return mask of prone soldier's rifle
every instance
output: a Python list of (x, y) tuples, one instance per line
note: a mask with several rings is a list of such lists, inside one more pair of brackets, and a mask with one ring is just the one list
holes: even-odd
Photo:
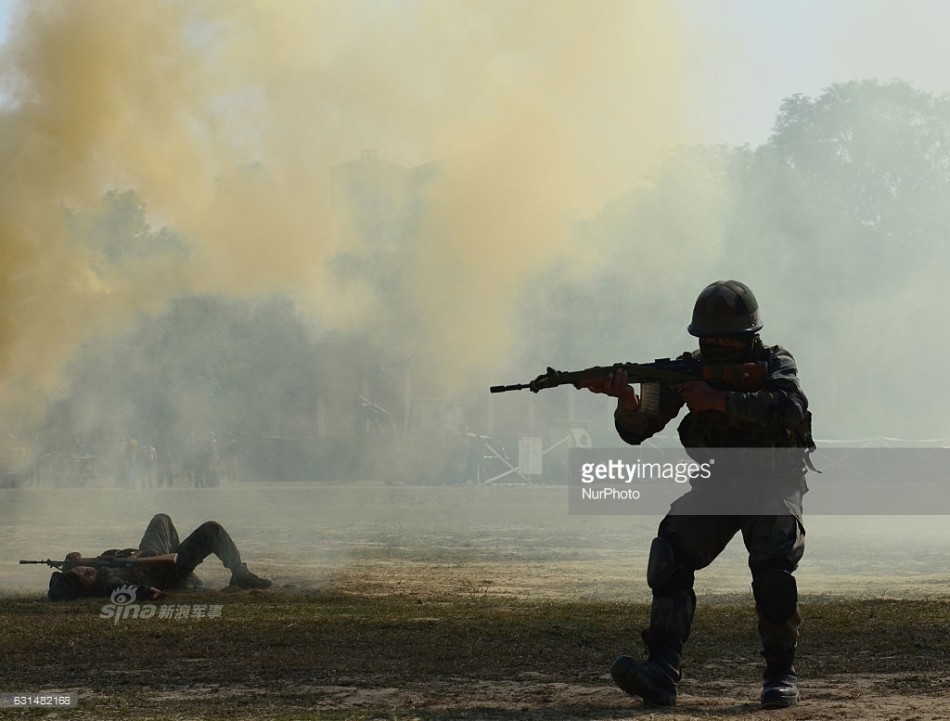
[(658, 359), (651, 363), (617, 363), (611, 366), (597, 366), (575, 371), (559, 371), (549, 367), (545, 373), (526, 383), (491, 386), (490, 393), (496, 393), (528, 389), (533, 393), (563, 385), (573, 385), (577, 387), (584, 381), (599, 379), (619, 370), (626, 371), (630, 383), (672, 383), (692, 381), (703, 381), (717, 388), (743, 392), (763, 389), (767, 378), (767, 365), (764, 361), (735, 364), (715, 364), (705, 363), (688, 353), (674, 359)]
[(172, 553), (163, 555), (153, 556), (104, 556), (89, 558), (68, 558), (60, 561), (51, 559), (39, 560), (20, 560), (19, 564), (42, 564), (65, 571), (78, 567), (109, 568), (117, 568), (137, 566), (165, 566), (172, 565), (175, 561), (177, 554)]

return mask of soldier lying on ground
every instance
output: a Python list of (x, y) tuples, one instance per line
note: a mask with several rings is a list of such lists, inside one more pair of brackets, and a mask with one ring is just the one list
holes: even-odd
[[(99, 555), (100, 559), (128, 557), (153, 560), (155, 562), (135, 563), (115, 567), (78, 565), (63, 572), (54, 572), (50, 579), (48, 596), (51, 601), (70, 600), (83, 596), (109, 596), (116, 587), (127, 585), (136, 586), (136, 600), (156, 600), (165, 596), (165, 590), (200, 587), (201, 583), (192, 571), (209, 555), (214, 553), (232, 573), (229, 585), (247, 589), (263, 589), (271, 586), (271, 580), (254, 575), (242, 561), (238, 549), (225, 529), (218, 522), (206, 521), (181, 542), (170, 516), (157, 513), (151, 520), (137, 549), (111, 550)], [(73, 561), (83, 558), (77, 551), (66, 555), (66, 561)]]

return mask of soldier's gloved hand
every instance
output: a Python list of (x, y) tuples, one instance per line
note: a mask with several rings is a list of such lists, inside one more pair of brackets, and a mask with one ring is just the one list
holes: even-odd
[(708, 410), (714, 410), (726, 413), (726, 392), (715, 390), (703, 381), (687, 381), (682, 383), (672, 384), (672, 388), (680, 392), (681, 397), (691, 412), (700, 412)]
[(81, 553), (77, 551), (69, 552), (65, 557), (65, 561), (73, 561), (78, 560), (82, 558)]

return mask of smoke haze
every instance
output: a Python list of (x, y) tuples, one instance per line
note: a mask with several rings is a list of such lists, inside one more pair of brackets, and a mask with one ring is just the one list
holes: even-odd
[[(752, 286), (764, 310), (766, 342), (786, 345), (797, 357), (820, 437), (947, 437), (950, 432), (919, 372), (924, 359), (947, 357), (946, 338), (921, 331), (945, 326), (940, 298), (948, 267), (944, 233), (950, 199), (944, 136), (950, 113), (887, 87), (836, 88), (816, 100), (793, 96), (774, 110), (783, 122), (763, 148), (673, 149), (707, 120), (692, 95), (699, 64), (715, 72), (731, 41), (698, 37), (663, 2), (596, 2), (138, 2), (26, 2), (17, 9), (3, 53), (4, 104), (0, 118), (0, 417), (21, 446), (34, 439), (50, 400), (75, 391), (76, 401), (56, 442), (79, 430), (99, 442), (107, 469), (119, 435), (141, 431), (124, 425), (147, 394), (110, 386), (116, 366), (101, 368), (101, 386), (69, 389), (66, 369), (80, 348), (115, 350), (147, 338), (137, 324), (193, 297), (257, 298), (290, 295), (318, 337), (372, 337), (349, 356), (329, 359), (322, 385), (343, 388), (349, 406), (367, 379), (346, 371), (385, 348), (410, 366), (417, 395), (480, 394), (492, 383), (528, 380), (547, 365), (575, 367), (677, 354), (693, 343), (685, 331), (695, 294), (715, 278), (737, 278)], [(197, 371), (153, 415), (182, 435), (261, 412), (265, 399), (288, 408), (286, 427), (244, 424), (258, 441), (314, 440), (326, 418), (350, 418), (301, 382), (325, 370), (322, 356), (293, 376), (280, 362), (308, 356), (285, 326), (255, 344), (268, 350), (266, 373), (241, 367), (231, 380), (232, 404), (211, 407), (218, 389)], [(299, 514), (290, 520), (277, 500), (259, 517), (260, 489), (235, 488), (224, 516), (220, 499), (182, 490), (141, 493), (133, 517), (88, 532), (89, 546), (132, 542), (150, 513), (174, 499), (184, 529), (216, 515), (262, 551), (285, 522), (288, 566), (301, 538), (320, 546), (308, 507), (316, 491), (281, 496)], [(609, 402), (563, 389), (543, 398), (506, 396), (490, 407), (491, 432), (536, 435), (541, 421), (581, 420), (615, 443)], [(40, 506), (42, 526), (81, 534), (93, 517), (122, 516), (131, 506), (105, 469), (78, 519), (35, 488), (22, 495), (6, 540), (17, 538)], [(412, 456), (406, 439), (368, 433), (362, 457), (380, 473), (321, 479), (462, 482), (416, 463), (449, 445), (431, 426)], [(386, 208), (339, 191), (362, 157), (376, 170), (409, 176)], [(210, 311), (170, 349), (139, 348), (149, 377), (199, 344), (193, 339), (225, 324)], [(356, 503), (324, 511), (331, 528), (386, 521), (397, 511), (386, 496), (370, 509)], [(413, 529), (418, 502), (411, 492), (392, 534)], [(286, 474), (259, 475), (266, 481), (311, 479), (288, 461)], [(394, 372), (380, 382), (402, 395), (405, 378)], [(339, 563), (363, 527), (340, 542)], [(264, 327), (233, 322), (226, 335)], [(292, 444), (275, 445), (274, 457), (286, 461)], [(59, 542), (34, 528), (35, 545)], [(363, 233), (378, 213), (384, 232)], [(362, 447), (334, 437), (346, 453)], [(906, 128), (925, 129), (907, 142)], [(410, 426), (397, 416), (387, 428)]]
[[(416, 390), (438, 397), (483, 388), (511, 371), (511, 358), (562, 365), (670, 355), (691, 342), (682, 331), (697, 291), (718, 276), (744, 279), (760, 297), (767, 322), (766, 341), (787, 344), (799, 358), (809, 394), (828, 402), (817, 417), (820, 434), (945, 435), (917, 406), (927, 394), (901, 376), (902, 354), (918, 340), (907, 327), (886, 341), (876, 331), (886, 317), (892, 335), (905, 317), (941, 320), (929, 297), (941, 284), (942, 256), (921, 260), (940, 246), (944, 180), (934, 149), (944, 111), (899, 88), (841, 87), (812, 102), (795, 95), (776, 111), (794, 129), (756, 150), (721, 148), (669, 151), (703, 122), (686, 92), (695, 59), (722, 52), (660, 3), (337, 3), (37, 3), (19, 6), (5, 47), (0, 294), (0, 408), (29, 439), (51, 396), (63, 391), (63, 368), (86, 341), (128, 331), (145, 314), (159, 314), (173, 298), (291, 295), (314, 329), (368, 337), (410, 365)], [(406, 217), (377, 213), (384, 233), (364, 233), (368, 201), (339, 192), (340, 168), (353, 165), (367, 148), (376, 169), (403, 169), (411, 178), (391, 206)], [(105, 193), (132, 191), (148, 224), (88, 230)], [(880, 391), (900, 404), (885, 415), (871, 391), (875, 372), (884, 378)], [(908, 147), (899, 117), (920, 112), (912, 127), (925, 129)], [(928, 338), (927, 353), (946, 351), (940, 339)], [(831, 356), (833, 370), (807, 377)], [(865, 343), (873, 353), (850, 352)]]
[[(59, 371), (77, 345), (97, 334), (121, 330), (141, 313), (155, 313), (171, 298), (204, 293), (250, 295), (279, 291), (296, 294), (325, 328), (357, 328), (375, 314), (387, 314), (372, 286), (338, 278), (331, 263), (340, 254), (372, 254), (353, 235), (340, 232), (346, 220), (329, 202), (329, 168), (370, 146), (413, 163), (440, 160), (441, 170), (429, 187), (405, 305), (419, 324), (414, 337), (387, 340), (414, 346), (423, 367), (457, 373), (496, 362), (509, 338), (505, 317), (524, 282), (569, 252), (566, 223), (572, 213), (596, 207), (654, 165), (682, 123), (678, 24), (659, 5), (624, 3), (415, 3), (134, 3), (99, 1), (91, 3), (39, 2), (19, 7), (4, 54), (7, 108), (3, 114), (2, 315), (1, 345), (4, 407), (20, 409), (56, 387)], [(171, 228), (185, 241), (186, 256), (163, 254), (97, 264), (67, 231), (63, 212), (90, 209), (104, 191), (134, 189), (154, 226)]]

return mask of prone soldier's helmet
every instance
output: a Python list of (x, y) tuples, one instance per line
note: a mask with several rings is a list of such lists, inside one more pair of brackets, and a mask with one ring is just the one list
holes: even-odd
[(54, 601), (65, 601), (77, 599), (81, 594), (81, 589), (78, 579), (73, 575), (57, 572), (52, 573), (49, 584), (48, 595), (49, 600)]
[(706, 287), (697, 298), (692, 315), (692, 321), (688, 327), (688, 332), (696, 337), (728, 336), (758, 332), (764, 325), (759, 312), (757, 300), (751, 290), (743, 283), (733, 280), (714, 282)]

